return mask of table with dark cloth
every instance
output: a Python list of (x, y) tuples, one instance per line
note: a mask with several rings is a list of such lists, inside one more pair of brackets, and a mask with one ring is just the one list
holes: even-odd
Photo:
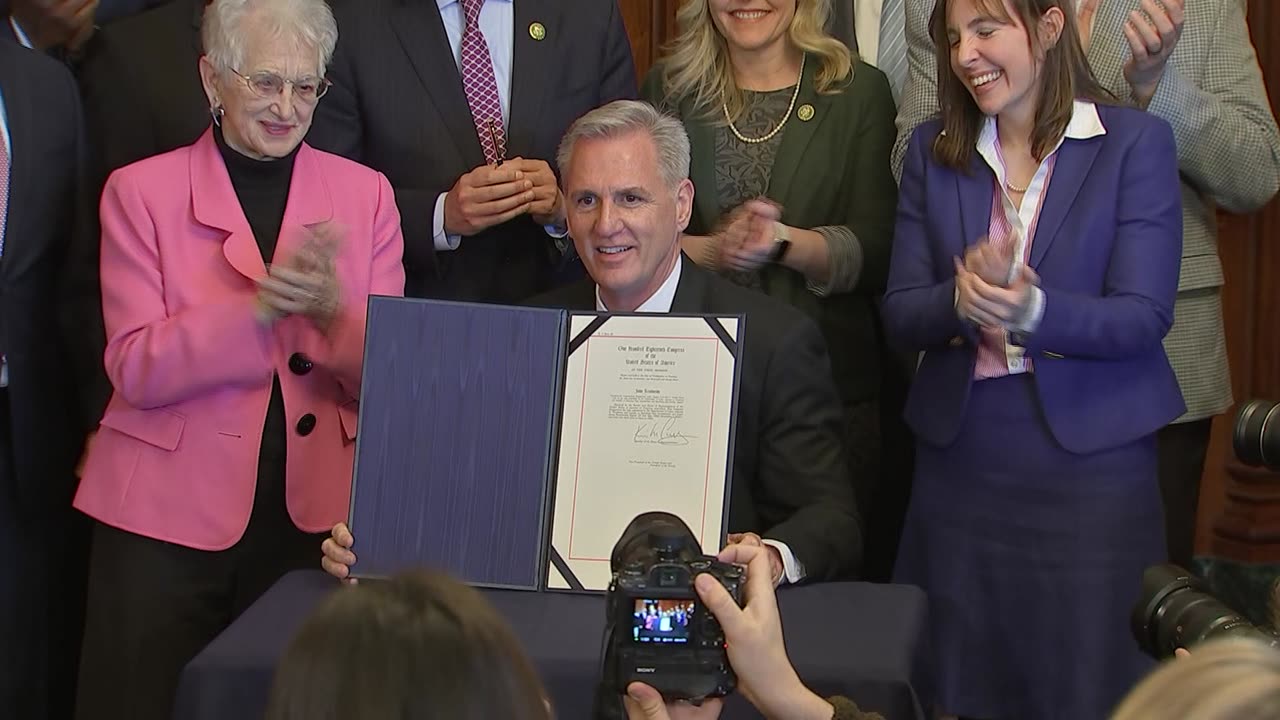
[[(781, 589), (779, 601), (789, 655), (800, 676), (814, 691), (826, 696), (840, 693), (856, 701), (863, 710), (880, 712), (889, 720), (924, 720), (932, 716), (925, 595), (917, 587), (860, 583), (831, 583)], [(336, 581), (319, 571), (298, 571), (285, 576), (204, 650), (183, 671), (175, 707), (175, 720), (248, 720), (263, 716), (276, 663), (308, 614), (328, 592), (341, 590)], [(485, 596), (511, 624), (532, 659), (552, 699), (558, 719), (573, 720), (589, 717), (593, 692), (600, 670), (601, 639), (605, 618), (603, 596), (484, 589)], [(759, 717), (740, 697), (731, 698), (723, 718)]]

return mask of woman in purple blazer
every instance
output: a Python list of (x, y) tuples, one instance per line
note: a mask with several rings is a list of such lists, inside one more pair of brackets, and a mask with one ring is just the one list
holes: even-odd
[(931, 28), (937, 51), (942, 117), (917, 129), (906, 158), (884, 315), (891, 343), (923, 354), (905, 413), (918, 438), (915, 482), (894, 579), (922, 586), (929, 593), (942, 711), (972, 718), (1102, 718), (1147, 667), (1127, 631), (1143, 568), (1164, 558), (1154, 433), (1185, 408), (1160, 341), (1170, 328), (1181, 252), (1180, 194), (1173, 135), (1163, 120), (1116, 105), (1088, 71), (1068, 0), (939, 0)]

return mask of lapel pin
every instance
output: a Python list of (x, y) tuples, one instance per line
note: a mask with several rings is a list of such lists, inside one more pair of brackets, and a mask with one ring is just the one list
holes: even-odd
[(800, 106), (797, 111), (797, 117), (802, 121), (810, 121), (815, 116), (815, 108), (810, 104), (807, 103)]
[(536, 41), (542, 41), (546, 36), (546, 29), (544, 25), (539, 22), (532, 22), (529, 27), (529, 34), (532, 39)]

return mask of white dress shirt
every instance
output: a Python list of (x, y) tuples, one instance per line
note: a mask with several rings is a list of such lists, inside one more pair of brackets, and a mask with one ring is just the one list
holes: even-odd
[[(996, 118), (987, 116), (978, 139), (976, 149), (995, 175), (1001, 191), (1001, 202), (1015, 238), (1013, 253), (1014, 262), (1009, 277), (1016, 277), (1026, 253), (1028, 232), (1039, 213), (1049, 181), (1049, 170), (1051, 159), (1066, 140), (1085, 140), (1106, 134), (1095, 104), (1091, 102), (1076, 100), (1073, 106), (1073, 113), (1063, 136), (1040, 163), (1019, 206), (1015, 206), (1006, 187), (1007, 176), (1005, 166), (997, 147), (998, 131)], [(1043, 317), (1045, 298), (1043, 290), (1036, 286), (1033, 290), (1032, 301), (1021, 319), (1007, 328), (1010, 333), (1033, 334)], [(1023, 347), (1006, 341), (1005, 354), (1009, 374), (1018, 374), (1028, 371)]]
[(881, 30), (881, 17), (883, 6), (883, 0), (852, 0), (854, 4), (854, 26), (859, 56), (864, 62), (878, 67), (877, 62), (879, 42)]
[[(637, 307), (635, 313), (670, 313), (676, 292), (682, 268), (682, 256), (677, 256), (677, 260), (668, 276), (655, 292)], [(784, 568), (783, 581), (797, 583), (805, 577), (805, 569), (785, 543), (770, 539), (763, 539), (763, 543), (777, 549), (782, 557)], [(597, 285), (596, 292), (596, 311), (608, 312)]]

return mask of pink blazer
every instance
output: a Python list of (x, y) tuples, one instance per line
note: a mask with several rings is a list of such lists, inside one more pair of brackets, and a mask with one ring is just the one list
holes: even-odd
[(289, 513), (299, 529), (322, 532), (347, 516), (368, 295), (403, 295), (402, 240), (399, 215), (388, 179), (371, 169), (303, 144), (298, 153), (274, 259), (288, 259), (304, 240), (307, 227), (330, 221), (345, 231), (336, 262), (343, 310), (326, 334), (302, 317), (287, 317), (266, 328), (254, 318), (255, 279), (265, 275), (265, 265), (210, 131), (195, 144), (124, 167), (110, 176), (102, 198), (101, 276), (107, 343), (104, 365), (115, 390), (89, 452), (74, 506), (105, 524), (148, 537), (205, 550), (223, 550), (237, 543), (247, 526), (254, 494), (259, 449), (274, 373), (279, 375), (286, 413), (287, 445), (286, 496)]

